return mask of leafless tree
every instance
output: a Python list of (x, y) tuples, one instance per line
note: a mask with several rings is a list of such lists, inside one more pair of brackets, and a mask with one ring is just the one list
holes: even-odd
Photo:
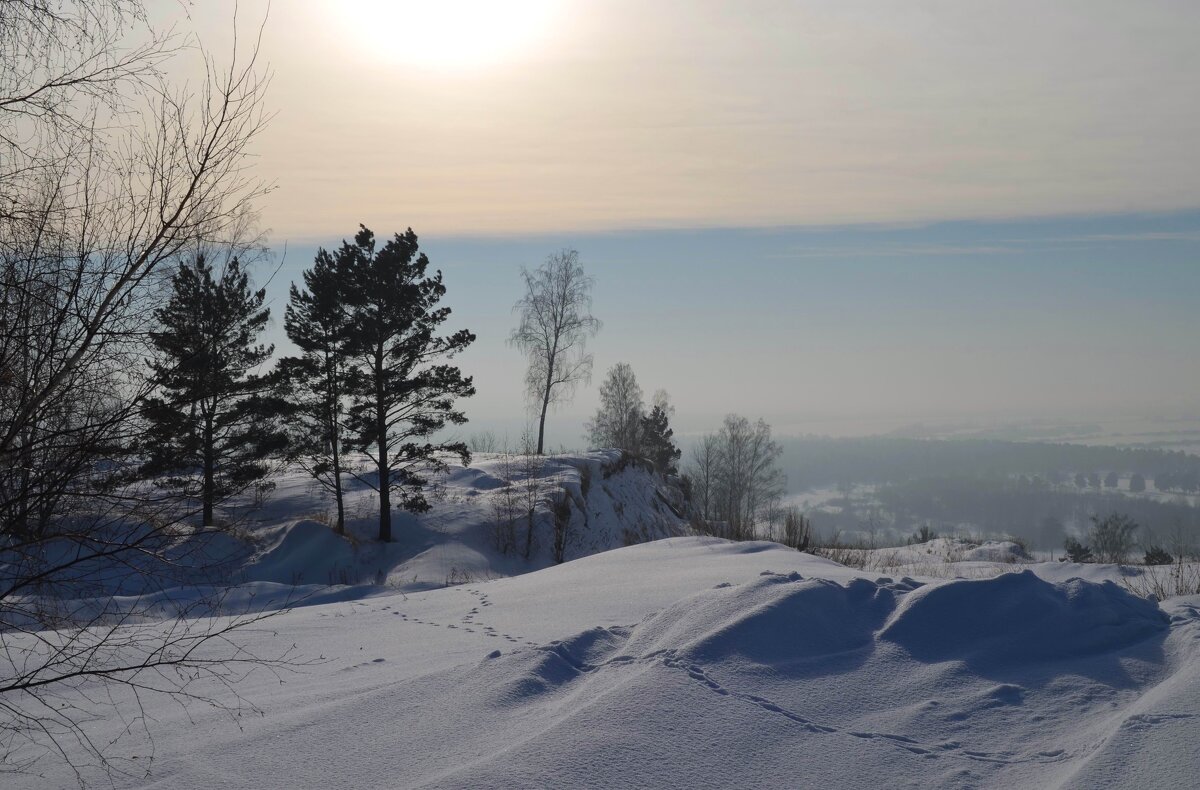
[[(190, 569), (219, 573), (206, 530), (181, 526), (179, 505), (159, 499), (153, 486), (129, 482), (146, 381), (147, 319), (160, 300), (163, 277), (183, 253), (219, 244), (235, 253), (258, 248), (252, 205), (265, 189), (248, 168), (251, 144), (262, 127), (266, 77), (256, 65), (257, 43), (236, 47), (225, 67), (195, 43), (149, 29), (139, 0), (0, 0), (0, 767), (23, 767), (41, 751), (59, 754), (74, 766), (90, 759), (106, 764), (106, 745), (91, 742), (81, 724), (108, 707), (109, 695), (127, 694), (135, 706), (147, 691), (171, 694), (181, 701), (206, 699), (215, 692), (203, 679), (229, 683), (261, 658), (244, 652), (232, 635), (261, 615), (215, 620), (221, 602), (205, 599), (164, 613), (136, 596), (166, 589)], [(198, 91), (173, 87), (160, 73), (165, 60), (182, 52), (200, 58), (207, 74)], [(116, 604), (116, 596), (134, 595), (134, 603)]]
[(645, 411), (642, 391), (629, 363), (620, 362), (610, 368), (600, 389), (600, 405), (595, 416), (585, 426), (589, 443), (594, 448), (616, 448), (637, 454), (640, 449), (641, 422)]
[(746, 417), (731, 414), (727, 416), (718, 434), (719, 462), (717, 479), (719, 492), (718, 515), (728, 523), (731, 539), (753, 539), (756, 525), (765, 507), (782, 493), (785, 479), (776, 464), (782, 450), (771, 438), (770, 427), (761, 419), (752, 425)]
[(584, 273), (575, 250), (565, 249), (548, 257), (544, 265), (535, 271), (521, 270), (526, 292), (513, 308), (520, 316), (518, 325), (511, 334), (509, 342), (527, 355), (526, 389), (531, 409), (539, 414), (536, 454), (543, 454), (546, 415), (551, 406), (571, 399), (579, 383), (591, 380), (592, 356), (585, 351), (586, 341), (600, 330), (601, 322), (590, 314), (593, 280)]
[(703, 521), (707, 522), (715, 518), (715, 506), (719, 451), (718, 437), (714, 434), (707, 434), (693, 447), (691, 461), (685, 475), (689, 481), (694, 508)]
[(693, 452), (693, 463), (688, 473), (698, 508), (705, 522), (725, 537), (735, 540), (747, 540), (756, 538), (759, 522), (769, 519), (770, 511), (776, 508), (786, 480), (776, 464), (783, 450), (772, 440), (770, 426), (761, 419), (754, 423), (739, 415), (729, 414), (717, 434), (705, 436)]

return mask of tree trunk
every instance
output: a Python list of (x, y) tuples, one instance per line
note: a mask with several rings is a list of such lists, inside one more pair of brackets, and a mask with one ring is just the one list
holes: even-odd
[(203, 457), (202, 512), (202, 525), (206, 527), (213, 525), (213, 519), (215, 472), (213, 418), (211, 412), (205, 416), (205, 423), (203, 441)]
[(336, 531), (340, 536), (345, 534), (344, 504), (342, 484), (342, 470), (340, 462), (340, 430), (338, 421), (339, 411), (338, 405), (340, 394), (335, 383), (330, 386), (332, 393), (328, 409), (329, 421), (329, 433), (331, 445), (333, 484), (337, 510)]
[(539, 427), (537, 449), (536, 451), (537, 455), (543, 455), (544, 431), (544, 427), (548, 405), (548, 400), (544, 400), (539, 421)]
[(390, 502), (390, 471), (388, 465), (387, 432), (387, 414), (385, 394), (383, 388), (382, 353), (379, 353), (376, 364), (376, 424), (378, 455), (378, 486), (380, 506), (379, 523), (379, 541), (384, 542), (392, 542)]
[(341, 471), (339, 461), (335, 454), (333, 471), (335, 476), (334, 484), (335, 488), (335, 498), (337, 510), (336, 526), (335, 528), (338, 535), (345, 535), (344, 501), (341, 480)]
[(550, 365), (550, 371), (547, 376), (547, 382), (544, 392), (539, 424), (538, 442), (537, 447), (536, 454), (540, 456), (544, 454), (544, 426), (551, 394), (552, 378), (553, 365)]

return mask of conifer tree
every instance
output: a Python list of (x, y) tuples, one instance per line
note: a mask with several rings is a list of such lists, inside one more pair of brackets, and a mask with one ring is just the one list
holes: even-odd
[(147, 400), (146, 474), (167, 474), (163, 484), (193, 496), (198, 475), (203, 526), (212, 526), (214, 504), (260, 481), (268, 472), (263, 460), (284, 448), (285, 437), (270, 418), (277, 410), (277, 403), (269, 395), (272, 379), (252, 372), (270, 356), (273, 348), (255, 342), (269, 319), (269, 310), (263, 306), (266, 290), (251, 291), (247, 274), (234, 257), (217, 277), (202, 254), (190, 261), (182, 264), (172, 279), (169, 301), (154, 313), (160, 328), (150, 336), (159, 356), (151, 364), (159, 395)]
[(345, 533), (345, 512), (342, 480), (345, 473), (344, 436), (345, 399), (349, 374), (347, 348), (350, 327), (345, 282), (348, 261), (336, 259), (322, 248), (317, 254), (313, 268), (303, 272), (305, 290), (291, 286), (289, 304), (285, 311), (285, 329), (289, 338), (302, 352), (302, 356), (282, 359), (281, 368), (289, 384), (297, 419), (292, 423), (291, 442), (301, 463), (316, 481), (333, 493), (336, 504), (336, 532)]
[(460, 368), (443, 363), (473, 342), (476, 336), (464, 329), (443, 337), (435, 333), (450, 315), (450, 308), (437, 306), (446, 291), (440, 270), (427, 277), (428, 257), (419, 251), (417, 235), (409, 228), (405, 234), (396, 234), (377, 252), (373, 233), (362, 225), (352, 244), (344, 243), (337, 257), (346, 263), (347, 302), (350, 308), (348, 349), (354, 361), (348, 417), (349, 438), (355, 448), (367, 454), (377, 474), (358, 478), (379, 492), (379, 540), (392, 541), (392, 492), (399, 494), (398, 506), (411, 512), (426, 512), (430, 507), (422, 492), (427, 472), (445, 469), (444, 454), (456, 454), (464, 465), (469, 462), (469, 452), (464, 441), (431, 441), (432, 436), (447, 426), (466, 423), (466, 415), (454, 408), (454, 399), (475, 394), (471, 377), (463, 377)]
[(670, 405), (665, 392), (660, 391), (655, 397), (655, 401), (649, 414), (642, 417), (640, 429), (642, 454), (653, 463), (658, 471), (664, 475), (672, 475), (677, 473), (677, 464), (682, 452), (673, 442), (673, 430), (669, 426), (669, 418), (673, 409)]

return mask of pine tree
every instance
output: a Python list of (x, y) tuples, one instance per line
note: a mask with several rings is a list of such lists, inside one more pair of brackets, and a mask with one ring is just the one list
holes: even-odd
[(322, 248), (317, 254), (313, 268), (302, 273), (306, 289), (300, 290), (293, 283), (285, 316), (285, 329), (289, 338), (303, 353), (300, 357), (285, 358), (279, 365), (290, 386), (297, 419), (293, 422), (290, 439), (301, 463), (316, 481), (333, 493), (336, 504), (336, 532), (345, 533), (345, 512), (342, 480), (345, 473), (343, 427), (348, 374), (347, 344), (349, 335), (349, 318), (344, 281), (348, 261), (336, 259)]
[(651, 461), (662, 475), (673, 475), (677, 473), (677, 464), (682, 451), (673, 444), (673, 430), (669, 426), (669, 417), (672, 409), (664, 397), (656, 397), (656, 401), (649, 414), (644, 416), (641, 421), (641, 445), (643, 455)]
[(154, 313), (160, 328), (150, 335), (159, 357), (151, 363), (158, 395), (147, 400), (145, 415), (148, 421), (144, 473), (167, 476), (162, 484), (193, 495), (198, 475), (203, 526), (212, 526), (214, 504), (253, 485), (268, 473), (263, 460), (283, 449), (286, 439), (270, 417), (278, 411), (278, 403), (269, 395), (272, 379), (251, 372), (270, 357), (273, 348), (255, 342), (269, 319), (269, 309), (263, 307), (265, 290), (251, 291), (247, 274), (234, 257), (217, 279), (203, 254), (182, 264), (172, 280), (172, 291), (168, 303)]
[(422, 492), (427, 472), (445, 470), (444, 454), (456, 454), (465, 466), (471, 457), (464, 441), (431, 442), (429, 438), (449, 424), (458, 425), (468, 421), (463, 413), (454, 409), (454, 399), (475, 394), (471, 377), (463, 377), (460, 368), (439, 362), (452, 357), (476, 339), (465, 329), (443, 337), (434, 333), (450, 314), (450, 308), (436, 306), (446, 291), (440, 270), (426, 277), (428, 262), (412, 230), (396, 235), (376, 252), (374, 234), (362, 225), (352, 244), (344, 243), (337, 257), (346, 263), (348, 304), (351, 310), (348, 349), (354, 360), (348, 423), (352, 445), (365, 453), (375, 466), (376, 476), (359, 478), (380, 494), (379, 539), (386, 542), (392, 540), (391, 515), (393, 490), (399, 495), (399, 507), (412, 512), (425, 512), (430, 508)]

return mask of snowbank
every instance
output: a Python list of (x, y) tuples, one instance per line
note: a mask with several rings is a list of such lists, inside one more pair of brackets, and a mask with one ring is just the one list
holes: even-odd
[[(772, 544), (738, 544), (688, 536), (618, 549), (521, 576), (428, 591), (322, 603), (281, 614), (269, 625), (302, 654), (322, 659), (296, 676), (254, 677), (238, 688), (265, 711), (236, 729), (218, 715), (192, 709), (193, 724), (170, 704), (151, 701), (147, 713), (161, 723), (151, 777), (119, 780), (119, 786), (173, 788), (280, 786), (297, 787), (826, 787), (1143, 787), (1195, 776), (1196, 711), (1200, 709), (1200, 600), (1173, 602), (1169, 613), (1111, 583), (1048, 582), (1029, 572), (982, 580), (879, 579)], [(266, 630), (247, 635), (252, 650), (266, 651), (274, 642)], [(44, 786), (52, 777), (15, 781), (14, 787)], [(97, 721), (95, 735), (113, 737), (112, 726)]]

